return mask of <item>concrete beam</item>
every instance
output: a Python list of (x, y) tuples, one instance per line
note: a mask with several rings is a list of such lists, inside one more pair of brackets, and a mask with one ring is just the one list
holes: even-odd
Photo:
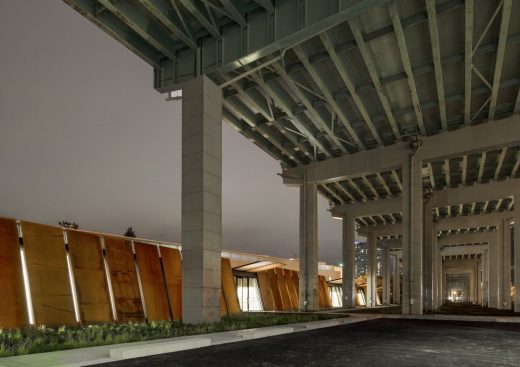
[(497, 232), (476, 232), (472, 233), (463, 233), (451, 234), (439, 237), (437, 242), (439, 247), (443, 247), (449, 245), (460, 245), (479, 244), (486, 243), (493, 240), (498, 236)]
[(489, 245), (469, 245), (465, 246), (453, 246), (445, 247), (441, 249), (441, 256), (447, 256), (468, 255), (473, 255), (484, 254), (484, 251), (488, 249)]
[(520, 191), (520, 179), (509, 179), (504, 181), (468, 186), (461, 186), (457, 188), (451, 188), (434, 192), (434, 194), (431, 200), (432, 207), (441, 207), (469, 203), (487, 201), (502, 199), (513, 196), (513, 193)]
[[(455, 131), (443, 132), (433, 136), (422, 138), (422, 145), (417, 154), (417, 158), (425, 163), (491, 150), (520, 145), (520, 116), (516, 115), (505, 119), (490, 122), (474, 126), (461, 128)], [(393, 145), (338, 157), (319, 162), (313, 162), (304, 166), (286, 169), (284, 181), (285, 185), (301, 185), (301, 181), (292, 179), (291, 177), (302, 178), (305, 174), (307, 182), (332, 182), (400, 168), (410, 153), (409, 143), (398, 143)]]
[(453, 230), (471, 228), (496, 226), (501, 220), (514, 218), (514, 212), (510, 211), (505, 212), (493, 213), (474, 215), (463, 216), (450, 218), (442, 218), (435, 224), (435, 228), (437, 231), (442, 230)]
[(340, 217), (347, 213), (352, 216), (357, 217), (402, 212), (402, 196), (397, 197), (392, 197), (384, 199), (376, 200), (360, 203), (355, 203), (332, 207), (332, 216), (338, 216)]
[[(478, 184), (470, 186), (462, 186), (455, 188), (448, 188), (434, 192), (429, 204), (432, 208), (449, 206), (477, 202), (497, 200), (513, 196), (514, 192), (520, 191), (520, 178), (515, 178), (502, 181), (483, 184)], [(393, 213), (402, 211), (402, 196), (398, 196), (361, 203), (347, 204), (333, 207), (331, 211), (332, 215), (341, 217), (347, 212), (357, 217)]]

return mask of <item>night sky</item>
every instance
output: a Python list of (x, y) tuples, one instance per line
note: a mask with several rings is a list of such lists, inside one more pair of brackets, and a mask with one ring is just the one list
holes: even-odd
[[(0, 0), (0, 215), (57, 225), (60, 220), (76, 221), (83, 229), (122, 234), (131, 225), (139, 237), (180, 242), (181, 166), (181, 102), (166, 102), (165, 97), (153, 89), (152, 68), (113, 39), (59, 0)], [(298, 251), (298, 189), (285, 187), (277, 173), (281, 171), (280, 164), (224, 123), (223, 136), (223, 249), (294, 258)], [(341, 222), (330, 217), (327, 200), (319, 196), (319, 258), (331, 264), (339, 264), (341, 255)]]

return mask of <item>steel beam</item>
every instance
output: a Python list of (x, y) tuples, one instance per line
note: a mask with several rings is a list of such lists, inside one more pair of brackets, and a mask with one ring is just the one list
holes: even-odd
[(154, 16), (166, 27), (171, 31), (174, 36), (179, 38), (183, 42), (194, 51), (197, 49), (197, 45), (195, 41), (181, 29), (181, 25), (178, 24), (179, 20), (174, 18), (173, 14), (170, 9), (164, 1), (160, 0), (136, 0)]
[[(294, 115), (293, 110), (293, 101), (286, 97), (279, 95), (276, 90), (271, 84), (274, 81), (266, 82), (259, 76), (254, 76), (255, 81), (269, 97), (273, 99), (278, 107), (282, 109), (286, 115), (290, 118), (292, 123), (313, 145), (318, 148), (329, 158), (333, 156), (331, 152), (319, 141), (313, 133), (299, 117)], [(312, 161), (317, 159), (312, 155)]]
[[(323, 94), (327, 102), (339, 119), (348, 133), (360, 150), (365, 149), (365, 146), (357, 134), (352, 127), (352, 124), (350, 120), (339, 105), (334, 99), (332, 94), (329, 88), (316, 70), (310, 63), (305, 52), (301, 47), (297, 46), (293, 50), (305, 67), (311, 77), (318, 86), (320, 90)], [(375, 138), (378, 144), (382, 145), (382, 142), (373, 125), (371, 131)]]
[(108, 0), (96, 0), (104, 7), (123, 22), (130, 28), (159, 51), (170, 59), (171, 61), (176, 62), (177, 58), (175, 54), (175, 45), (172, 39), (161, 30), (154, 22), (150, 21), (137, 9), (128, 2), (112, 2)]
[(498, 158), (497, 159), (497, 163), (494, 175), (494, 180), (498, 180), (499, 178), (499, 174), (500, 174), (507, 150), (507, 147), (505, 147), (501, 149), (501, 152)]
[(490, 120), (494, 120), (498, 94), (501, 79), (505, 50), (510, 17), (512, 5), (512, 0), (503, 0), (502, 11), (502, 17), (501, 21), (497, 54), (495, 62), (495, 66), (489, 112), (488, 119)]
[(275, 11), (275, 9), (273, 5), (271, 0), (253, 0), (261, 6), (269, 13), (274, 13)]
[(257, 131), (252, 130), (250, 126), (239, 119), (232, 113), (225, 108), (223, 110), (223, 121), (229, 124), (233, 128), (241, 133), (244, 137), (252, 142), (256, 145), (261, 149), (267, 152), (272, 157), (276, 160), (284, 163), (289, 166), (292, 166), (294, 163), (286, 156), (281, 153), (282, 152), (278, 153), (276, 147), (270, 142), (261, 135), (256, 132)]
[(470, 125), (471, 115), (471, 96), (472, 74), (472, 65), (473, 43), (473, 0), (466, 0), (465, 5), (465, 51), (464, 55), (465, 65), (465, 91), (464, 95), (465, 99), (464, 106), (464, 120), (466, 125)]
[(349, 23), (360, 52), (378, 96), (392, 130), (397, 140), (401, 139), (401, 134), (393, 113), (389, 100), (383, 87), (378, 73), (362, 34), (358, 20), (354, 20)]
[(341, 141), (338, 138), (319, 113), (315, 110), (310, 99), (302, 92), (300, 88), (297, 84), (292, 78), (288, 76), (284, 68), (278, 64), (274, 65), (276, 71), (280, 74), (284, 82), (288, 85), (291, 90), (305, 106), (310, 119), (316, 126), (317, 128), (326, 132), (326, 135), (331, 144), (336, 146), (344, 153), (348, 152)]
[(161, 64), (160, 60), (161, 56), (160, 52), (138, 36), (129, 28), (123, 23), (112, 17), (102, 13), (100, 14), (96, 14), (93, 0), (62, 0), (77, 11), (127, 48), (138, 56), (147, 63), (156, 68), (160, 68)]
[(398, 46), (407, 80), (415, 112), (420, 133), (426, 136), (426, 131), (418, 95), (408, 51), (405, 37), (398, 10), (394, 1), (389, 6), (390, 15), (393, 24), (394, 30), (397, 40)]
[(198, 6), (196, 2), (192, 0), (178, 0), (188, 12), (192, 14), (197, 20), (215, 39), (220, 40), (222, 39), (221, 33), (214, 23), (204, 14), (207, 10), (206, 11)]
[(440, 45), (438, 31), (436, 9), (435, 4), (435, 0), (426, 0), (426, 5), (428, 16), (428, 21), (431, 43), (434, 66), (434, 70), (436, 82), (439, 105), (439, 110), (442, 129), (447, 131), (447, 126), (446, 107), (442, 67), (440, 51)]
[[(221, 72), (229, 72), (257, 61), (264, 57), (277, 53), (285, 49), (291, 48), (350, 19), (353, 19), (373, 7), (387, 3), (392, 0), (362, 0), (354, 4), (343, 8), (343, 9), (291, 33), (283, 36), (270, 43), (265, 46), (250, 52), (245, 56), (231, 62), (224, 64), (220, 69)], [(265, 5), (266, 9), (270, 8), (266, 2), (267, 0), (263, 0), (261, 5)], [(278, 9), (275, 5), (275, 11)]]
[(242, 27), (246, 27), (247, 26), (247, 22), (240, 10), (237, 7), (233, 0), (220, 0), (222, 4), (229, 14), (230, 18), (231, 18)]

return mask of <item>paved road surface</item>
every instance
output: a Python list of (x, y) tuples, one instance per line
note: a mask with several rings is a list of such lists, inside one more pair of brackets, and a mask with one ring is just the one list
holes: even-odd
[(379, 319), (371, 321), (279, 336), (209, 347), (181, 352), (99, 365), (104, 366), (152, 367), (157, 366), (199, 367), (204, 366), (234, 366), (238, 367), (251, 366), (273, 367), (332, 366), (458, 366), (520, 366), (520, 324), (512, 324), (402, 320)]

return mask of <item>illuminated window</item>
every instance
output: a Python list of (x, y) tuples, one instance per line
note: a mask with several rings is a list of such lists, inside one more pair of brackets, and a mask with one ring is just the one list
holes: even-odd
[(330, 285), (329, 283), (329, 290), (331, 298), (332, 303), (332, 307), (337, 308), (342, 307), (342, 290), (341, 286), (337, 285)]
[(257, 278), (255, 277), (236, 277), (237, 293), (241, 310), (244, 311), (262, 311), (263, 307), (259, 290)]
[(366, 302), (365, 295), (363, 291), (364, 290), (358, 289), (357, 292), (357, 298), (358, 304), (362, 306), (366, 306)]

